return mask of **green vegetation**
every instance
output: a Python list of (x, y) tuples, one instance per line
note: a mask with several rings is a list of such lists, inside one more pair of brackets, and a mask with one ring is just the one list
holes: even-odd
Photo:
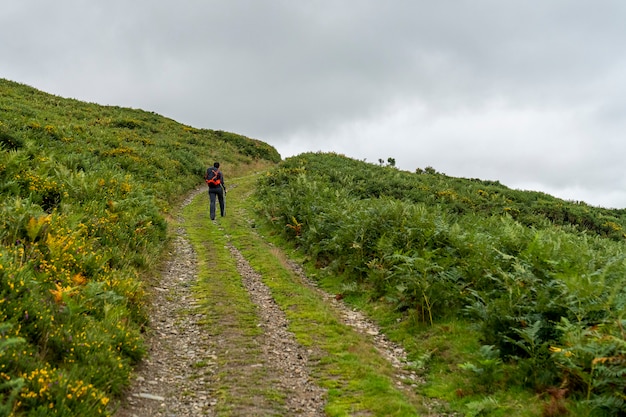
[(146, 322), (145, 301), (141, 283), (157, 270), (159, 256), (167, 242), (167, 215), (187, 191), (201, 182), (204, 169), (216, 159), (224, 163), (227, 178), (279, 161), (280, 157), (273, 148), (261, 142), (229, 133), (191, 128), (150, 112), (116, 107), (106, 107), (53, 96), (7, 80), (0, 81), (0, 415), (107, 416), (112, 410), (111, 401), (128, 383), (132, 367), (144, 353), (141, 334)]
[[(230, 215), (205, 234), (206, 214), (196, 200), (188, 209), (187, 231), (194, 244), (217, 254), (210, 259), (199, 248), (199, 304), (214, 307), (207, 324), (214, 332), (237, 330), (243, 350), (254, 356), (254, 345), (244, 341), (258, 336), (255, 315), (236, 279), (233, 260), (215, 240), (228, 239), (261, 275), (290, 319), (290, 329), (304, 346), (315, 347), (315, 379), (328, 390), (328, 415), (413, 415), (424, 396), (441, 399), (468, 416), (613, 416), (626, 415), (626, 210), (611, 210), (560, 200), (543, 193), (512, 190), (496, 182), (448, 177), (429, 167), (412, 173), (396, 170), (393, 157), (374, 165), (333, 154), (316, 153), (290, 158), (259, 177), (254, 197), (248, 193), (256, 176), (241, 178), (241, 186), (230, 190), (238, 200), (229, 206)], [(109, 416), (135, 365), (144, 353), (142, 334), (147, 320), (143, 285), (156, 271), (167, 240), (173, 210), (188, 191), (199, 184), (205, 167), (217, 159), (224, 164), (227, 180), (277, 164), (281, 156), (267, 144), (232, 133), (192, 128), (147, 111), (108, 107), (53, 96), (14, 82), (0, 81), (0, 416)], [(411, 399), (392, 386), (390, 366), (373, 351), (367, 341), (339, 322), (326, 305), (287, 268), (282, 254), (265, 240), (294, 250), (322, 287), (342, 297), (377, 320), (388, 335), (407, 349), (413, 366), (427, 381)], [(257, 393), (271, 403), (281, 403), (281, 395), (270, 387)], [(223, 377), (222, 398), (227, 400), (238, 393)], [(215, 321), (222, 308), (229, 313), (229, 324)], [(229, 280), (217, 282), (209, 272), (217, 269)], [(220, 296), (231, 301), (221, 304), (206, 304)]]
[(626, 211), (591, 207), (581, 202), (566, 202), (541, 193), (512, 190), (493, 182), (448, 177), (430, 168), (412, 173), (399, 171), (392, 166), (378, 166), (333, 154), (312, 153), (289, 158), (261, 178), (257, 192), (259, 210), (281, 236), (292, 241), (317, 269), (321, 283), (372, 314), (385, 326), (388, 333), (405, 345), (430, 381), (422, 390), (429, 395), (446, 399), (470, 415), (563, 415), (567, 410), (578, 415), (626, 415), (626, 272), (625, 243)]

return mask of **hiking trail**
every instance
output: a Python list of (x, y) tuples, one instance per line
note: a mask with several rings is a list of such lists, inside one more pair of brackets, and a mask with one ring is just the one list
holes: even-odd
[[(199, 233), (210, 231), (212, 238), (206, 240), (200, 254), (188, 236), (190, 220), (181, 216), (173, 230), (172, 244), (159, 276), (147, 285), (151, 321), (147, 333), (147, 356), (137, 368), (132, 385), (124, 395), (116, 417), (231, 416), (324, 416), (329, 392), (317, 382), (318, 365), (324, 354), (320, 346), (303, 346), (289, 329), (289, 319), (274, 299), (272, 291), (264, 282), (264, 276), (255, 270), (221, 223), (208, 221), (208, 199), (205, 188), (197, 188), (183, 201), (183, 208), (195, 201), (206, 209), (201, 222), (191, 227)], [(405, 350), (388, 340), (378, 327), (359, 312), (347, 307), (342, 301), (318, 288), (305, 274), (299, 265), (289, 260), (280, 250), (265, 242), (270, 252), (289, 272), (299, 285), (305, 286), (329, 307), (336, 319), (364, 337), (393, 370), (393, 387), (418, 405), (421, 415), (445, 415), (436, 413), (437, 405), (414, 396), (415, 387), (424, 382), (408, 365)], [(227, 207), (227, 216), (245, 216), (244, 212)], [(246, 290), (241, 298), (232, 298), (237, 285)], [(362, 416), (377, 415), (360, 409), (349, 415)], [(229, 272), (219, 268), (231, 268), (240, 282), (229, 278)]]

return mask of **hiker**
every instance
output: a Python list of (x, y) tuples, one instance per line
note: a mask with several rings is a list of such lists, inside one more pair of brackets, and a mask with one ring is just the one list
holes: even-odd
[(218, 199), (220, 207), (220, 213), (223, 218), (225, 214), (225, 201), (224, 196), (226, 192), (226, 188), (224, 183), (223, 174), (219, 168), (220, 166), (219, 162), (215, 162), (212, 167), (208, 168), (205, 174), (205, 180), (209, 188), (208, 192), (210, 200), (210, 216), (211, 220), (215, 220), (216, 212), (216, 198)]

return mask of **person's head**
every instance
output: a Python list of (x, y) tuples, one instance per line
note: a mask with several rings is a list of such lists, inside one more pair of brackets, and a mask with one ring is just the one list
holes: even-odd
[(218, 162), (216, 162), (212, 165), (216, 168), (219, 168), (220, 167), (220, 163)]

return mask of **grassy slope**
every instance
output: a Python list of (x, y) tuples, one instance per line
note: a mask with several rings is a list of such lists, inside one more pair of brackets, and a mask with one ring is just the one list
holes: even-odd
[[(273, 148), (235, 134), (190, 128), (150, 112), (84, 103), (52, 96), (19, 84), (0, 79), (0, 174), (1, 212), (0, 283), (2, 334), (0, 354), (0, 415), (13, 407), (19, 416), (39, 408), (39, 415), (106, 415), (108, 401), (125, 386), (132, 364), (141, 356), (142, 295), (140, 277), (150, 273), (166, 241), (168, 214), (185, 191), (199, 183), (203, 168), (217, 158), (225, 164), (227, 178), (234, 178), (280, 160)], [(443, 236), (448, 240), (434, 251), (465, 260), (469, 275), (484, 276), (486, 272), (519, 278), (537, 273), (546, 265), (568, 267), (571, 277), (579, 273), (572, 253), (591, 265), (598, 264), (604, 281), (614, 280), (618, 266), (604, 268), (596, 255), (606, 248), (617, 259), (621, 250), (594, 237), (620, 243), (624, 237), (624, 210), (605, 210), (556, 199), (544, 194), (515, 191), (489, 181), (456, 179), (427, 170), (417, 183), (390, 167), (381, 167), (385, 175), (374, 175), (357, 160), (308, 156), (291, 159), (263, 179), (265, 186), (282, 187), (286, 178), (299, 180), (290, 209), (283, 213), (267, 200), (262, 208), (281, 233), (276, 235), (263, 228), (265, 235), (287, 247), (284, 236), (295, 237), (299, 246), (348, 238), (357, 238), (343, 243), (355, 253), (328, 258), (331, 251), (306, 255), (318, 265), (326, 267), (326, 272), (309, 269), (329, 291), (340, 292), (379, 320), (396, 340), (404, 344), (430, 381), (420, 394), (447, 399), (470, 414), (519, 415), (538, 413), (538, 402), (527, 391), (503, 390), (493, 393), (485, 392), (458, 369), (463, 361), (481, 359), (474, 354), (480, 342), (473, 323), (446, 316), (429, 326), (427, 310), (410, 305), (394, 308), (398, 293), (374, 298), (362, 292), (353, 277), (369, 273), (357, 262), (374, 259), (362, 249), (372, 241), (382, 250), (391, 243), (391, 237), (361, 235), (373, 214), (390, 223), (394, 216), (418, 215), (424, 230), (433, 227), (426, 243)], [(390, 387), (384, 363), (369, 351), (365, 343), (338, 324), (320, 303), (297, 284), (276, 255), (248, 226), (249, 201), (242, 193), (240, 212), (225, 219), (222, 228), (203, 235), (202, 200), (197, 200), (187, 214), (195, 217), (187, 229), (197, 245), (211, 245), (206, 238), (230, 238), (268, 280), (278, 300), (291, 315), (292, 329), (303, 343), (324, 346), (317, 372), (320, 383), (330, 389), (328, 413), (339, 416), (366, 409), (378, 415), (409, 415), (416, 405)], [(327, 195), (331, 204), (341, 202), (348, 190), (354, 196), (371, 200), (368, 214), (359, 219), (358, 203), (332, 206), (330, 217), (322, 205), (311, 204), (311, 195)], [(531, 244), (520, 244), (508, 236), (510, 247), (497, 259), (489, 260), (494, 231), (501, 229)], [(254, 336), (254, 316), (241, 300), (233, 304), (242, 310), (232, 312), (244, 337)], [(552, 238), (572, 252), (566, 254), (568, 265), (544, 262), (540, 251), (551, 250)], [(509, 256), (523, 261), (503, 270), (471, 268), (472, 261), (493, 264)], [(485, 229), (460, 234), (458, 225), (448, 219), (469, 218)], [(324, 230), (307, 230), (313, 218), (331, 220)], [(301, 175), (308, 170), (314, 172), (317, 165), (326, 176), (312, 182)], [(379, 265), (401, 271), (405, 266), (392, 256)], [(222, 296), (241, 297), (240, 288), (224, 286)], [(535, 231), (530, 234), (507, 220), (498, 220), (501, 215)], [(229, 277), (229, 258), (224, 252), (221, 265)], [(416, 204), (429, 208), (417, 213), (404, 204)], [(208, 284), (199, 289), (200, 297), (211, 297)], [(419, 227), (406, 227), (404, 235), (410, 239)], [(513, 369), (504, 367), (504, 378), (517, 376)], [(250, 188), (250, 178), (242, 180), (242, 191)], [(239, 209), (230, 200), (237, 195), (229, 193), (229, 209)], [(319, 332), (311, 333), (310, 322), (318, 323)], [(358, 227), (348, 226), (347, 218), (356, 219)], [(225, 381), (224, 398), (232, 392)], [(208, 263), (200, 271), (208, 279)], [(406, 294), (405, 285), (393, 289)], [(611, 364), (618, 355), (600, 364)]]
[(380, 197), (425, 204), (430, 207), (442, 207), (451, 214), (461, 214), (476, 213), (482, 216), (496, 216), (507, 215), (527, 226), (540, 227), (547, 222), (551, 225), (571, 226), (617, 240), (625, 239), (626, 221), (626, 209), (610, 209), (591, 206), (581, 201), (566, 201), (541, 192), (516, 190), (508, 188), (497, 181), (452, 177), (438, 172), (431, 168), (426, 170), (417, 169), (417, 173), (405, 172), (389, 166), (379, 166), (342, 156), (319, 153), (309, 153), (285, 160), (281, 166), (281, 170), (273, 173), (274, 177), (265, 182), (281, 184), (281, 172), (289, 176), (300, 174), (314, 174), (319, 181), (336, 190), (348, 188), (354, 197), (363, 199)]
[(476, 415), (537, 415), (543, 411), (550, 416), (567, 406), (579, 415), (611, 415), (624, 407), (624, 319), (626, 300), (626, 252), (624, 244), (624, 211), (595, 208), (582, 203), (562, 201), (544, 194), (511, 190), (496, 183), (453, 178), (434, 172), (410, 173), (357, 161), (339, 155), (316, 153), (289, 158), (262, 177), (257, 195), (264, 218), (273, 224), (274, 233), (298, 247), (322, 284), (374, 316), (392, 337), (406, 346), (429, 380), (422, 393), (451, 401), (454, 407)]
[(133, 365), (143, 354), (141, 333), (145, 318), (142, 281), (154, 272), (167, 239), (167, 220), (172, 209), (187, 191), (201, 182), (204, 169), (215, 160), (222, 161), (227, 178), (277, 162), (280, 158), (275, 149), (261, 142), (230, 133), (192, 128), (150, 112), (118, 107), (102, 106), (54, 96), (11, 81), (0, 80), (0, 328), (0, 379), (0, 416), (13, 410), (16, 415), (106, 415), (113, 399), (126, 386)]

